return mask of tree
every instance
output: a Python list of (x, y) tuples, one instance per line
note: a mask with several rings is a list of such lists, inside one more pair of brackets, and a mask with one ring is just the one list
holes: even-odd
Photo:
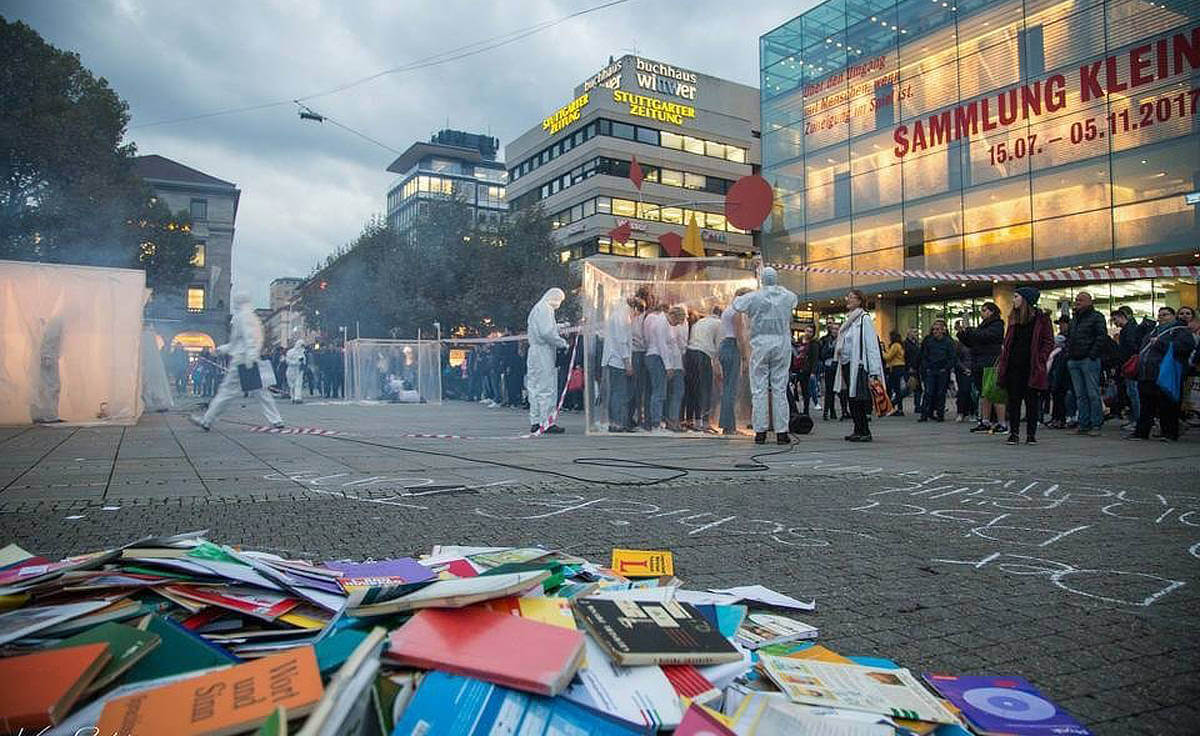
[(149, 286), (161, 290), (179, 289), (186, 277), (195, 246), (183, 219), (166, 211), (132, 170), (133, 144), (121, 144), (129, 117), (128, 107), (103, 78), (97, 78), (81, 64), (79, 56), (50, 46), (29, 25), (0, 19), (0, 139), (0, 258), (146, 269)]

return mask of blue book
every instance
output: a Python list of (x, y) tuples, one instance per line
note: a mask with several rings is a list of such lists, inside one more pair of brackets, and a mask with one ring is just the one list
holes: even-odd
[(518, 691), (467, 677), (434, 671), (426, 676), (393, 731), (391, 736), (421, 736), (426, 734), (442, 736), (485, 736), (495, 733), (519, 733), (523, 736), (549, 736), (562, 733), (585, 733), (591, 736), (647, 736), (653, 732), (651, 727), (630, 723), (559, 697), (552, 698)]

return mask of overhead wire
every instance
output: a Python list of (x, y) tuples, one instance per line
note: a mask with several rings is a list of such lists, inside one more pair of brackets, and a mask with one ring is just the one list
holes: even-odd
[[(218, 110), (145, 123), (129, 126), (131, 130), (185, 122), (276, 107), (335, 94), (356, 87), (384, 76), (436, 66), (476, 55), (505, 46), (576, 18), (630, 1), (628, 0), (608, 0), (602, 3), (556, 18), (424, 57), (404, 65), (389, 68), (312, 94), (267, 102)], [(344, 127), (357, 135), (366, 136), (339, 123), (339, 127)]]

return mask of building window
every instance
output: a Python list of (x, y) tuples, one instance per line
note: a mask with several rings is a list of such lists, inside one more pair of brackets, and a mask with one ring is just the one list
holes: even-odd
[(851, 213), (851, 180), (849, 172), (840, 172), (834, 174), (834, 218), (848, 217)]
[(202, 221), (207, 220), (207, 199), (192, 199), (190, 205), (191, 219), (194, 221)]
[(893, 89), (893, 84), (889, 82), (876, 89), (874, 94), (875, 114), (875, 130), (883, 130), (892, 126), (895, 118), (895, 107)]
[(618, 138), (628, 140), (635, 140), (635, 127), (630, 124), (614, 121), (612, 124), (612, 136)]
[(192, 285), (187, 288), (186, 297), (186, 309), (190, 312), (197, 312), (205, 310), (205, 289), (203, 285)]
[(206, 246), (205, 241), (201, 241), (196, 243), (191, 261), (191, 265), (194, 267), (201, 268), (205, 266)]
[(638, 142), (644, 143), (656, 146), (659, 146), (659, 131), (652, 129), (642, 127), (638, 127), (636, 133)]
[(1043, 25), (1033, 25), (1018, 33), (1019, 68), (1021, 79), (1029, 79), (1041, 76), (1045, 71), (1045, 57), (1044, 34)]

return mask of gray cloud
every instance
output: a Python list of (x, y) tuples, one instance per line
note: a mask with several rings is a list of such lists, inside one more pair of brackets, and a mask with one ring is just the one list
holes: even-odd
[[(503, 2), (472, 0), (377, 0), (351, 3), (311, 0), (187, 2), (183, 0), (110, 0), (87, 2), (0, 0), (0, 15), (27, 22), (55, 46), (78, 52), (86, 66), (109, 81), (130, 106), (133, 117), (128, 137), (142, 153), (158, 153), (238, 184), (242, 191), (234, 253), (234, 279), (265, 305), (267, 283), (280, 276), (305, 276), (334, 249), (354, 238), (368, 218), (383, 211), (386, 191), (394, 176), (384, 170), (395, 155), (331, 125), (301, 122), (292, 104), (169, 125), (138, 127), (161, 120), (313, 94), (385, 69), (589, 7), (598, 0), (526, 0)], [(581, 17), (516, 43), (440, 66), (386, 76), (346, 91), (309, 101), (311, 107), (400, 150), (446, 125), (470, 131), (489, 131), (505, 143), (532, 127), (547, 113), (567, 101), (575, 85), (606, 64), (608, 57), (630, 52), (757, 86), (757, 37), (816, 3), (812, 0), (759, 0), (755, 3), (633, 1)]]

